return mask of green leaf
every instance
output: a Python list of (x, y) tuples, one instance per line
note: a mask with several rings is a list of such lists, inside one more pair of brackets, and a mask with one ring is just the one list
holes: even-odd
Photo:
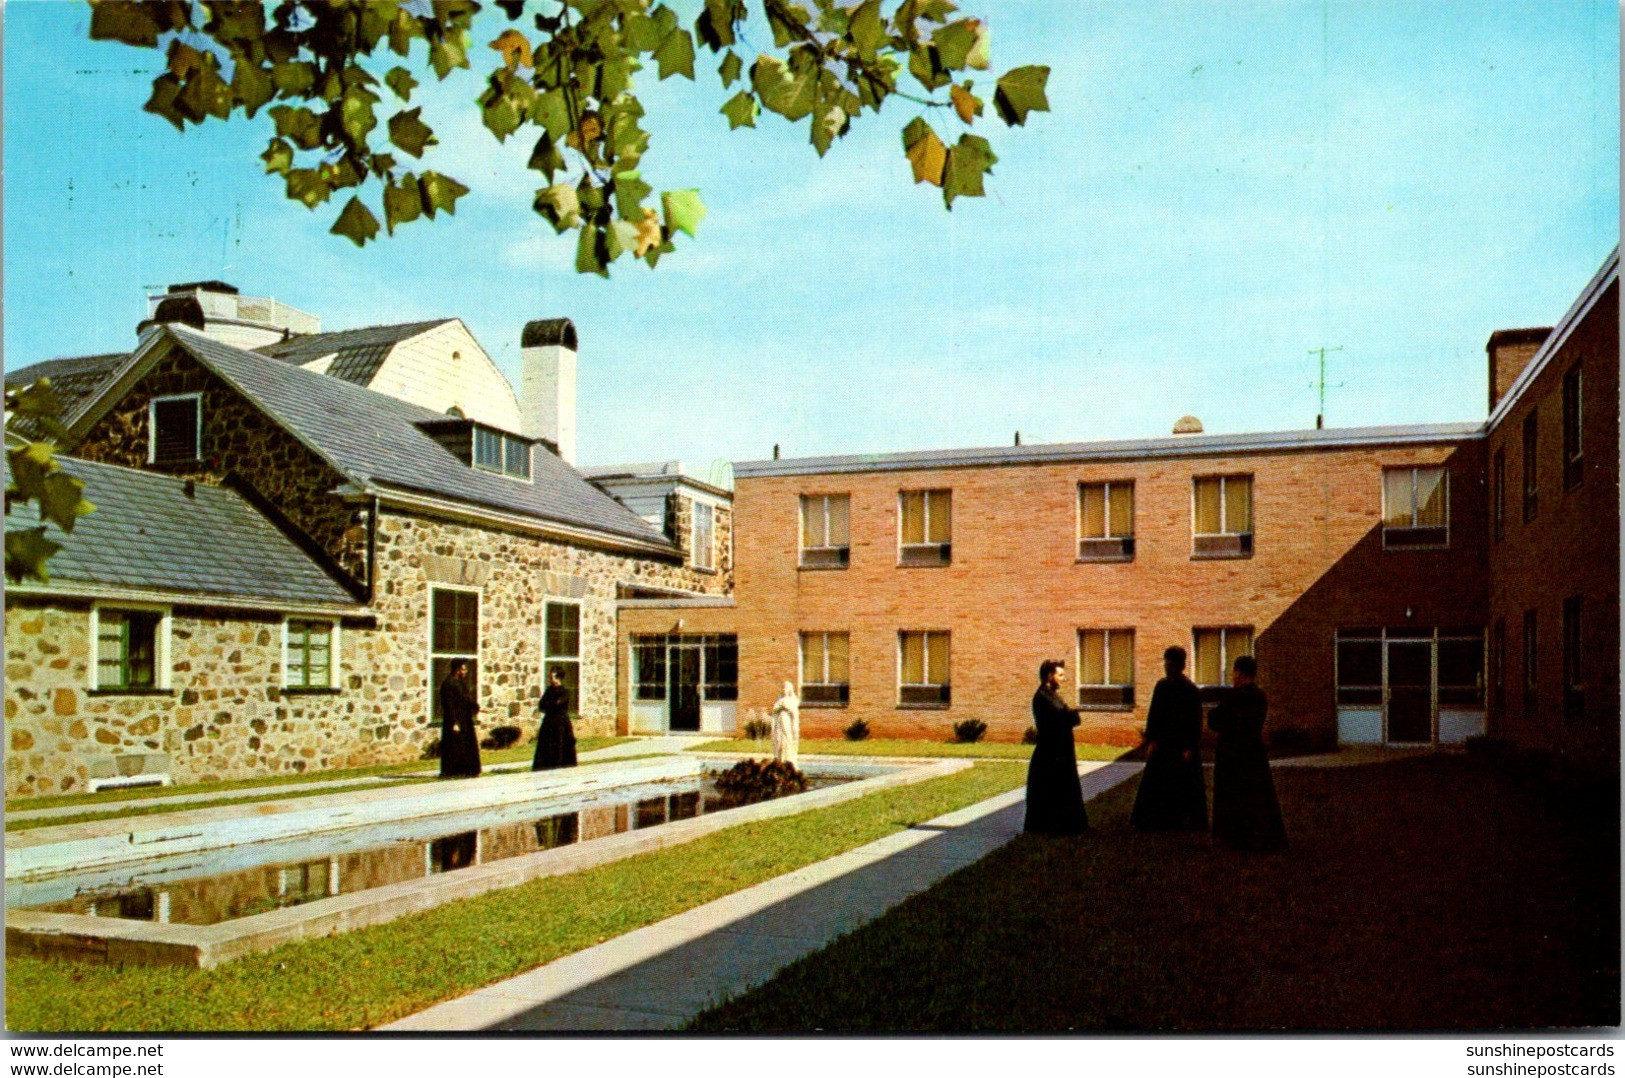
[(312, 210), (317, 205), (328, 200), (332, 189), (330, 183), (315, 169), (293, 169), (286, 173), (286, 193), (288, 198), (299, 201)]
[[(631, 75), (636, 66), (634, 61), (628, 58), (613, 60), (606, 60), (598, 66), (597, 94), (600, 100), (608, 102), (631, 86)], [(690, 62), (690, 77), (692, 77), (692, 66)]]
[(692, 237), (700, 222), (707, 212), (697, 189), (684, 189), (663, 192), (661, 197), (666, 226), (669, 232), (683, 231)]
[(863, 60), (872, 61), (878, 53), (890, 40), (880, 15), (880, 0), (866, 0), (853, 12), (847, 34)]
[(936, 46), (942, 66), (949, 70), (958, 70), (963, 68), (971, 50), (977, 43), (977, 36), (971, 20), (961, 20), (938, 29), (932, 35), (932, 43)]
[(848, 116), (844, 109), (835, 105), (828, 105), (819, 111), (815, 116), (811, 126), (810, 139), (820, 157), (825, 155), (835, 139), (845, 134), (850, 125)]
[(398, 163), (396, 158), (392, 155), (387, 153), (372, 153), (368, 167), (374, 175), (380, 178), (387, 178)]
[(566, 169), (566, 163), (554, 139), (544, 132), (539, 138), (526, 167), (530, 169), (542, 172), (551, 179), (554, 174)]
[(965, 134), (948, 154), (943, 184), (944, 199), (950, 209), (955, 198), (965, 196), (981, 197), (985, 194), (982, 178), (985, 173), (989, 173), (997, 159), (986, 140), (978, 136)]
[(250, 118), (275, 95), (275, 85), (263, 68), (241, 57), (237, 60), (231, 86), (236, 102), (242, 105), (246, 116)]
[(330, 231), (333, 234), (347, 237), (359, 247), (364, 246), (367, 241), (375, 237), (379, 229), (378, 221), (371, 211), (362, 203), (359, 197), (352, 197)]
[(731, 131), (740, 127), (755, 127), (755, 120), (758, 113), (758, 105), (754, 96), (746, 91), (740, 91), (733, 96), (719, 111), (729, 119)]
[(692, 37), (687, 30), (677, 29), (668, 36), (654, 53), (654, 58), (658, 64), (658, 77), (663, 80), (674, 74), (681, 74), (692, 80), (695, 76), (694, 69), (695, 52)]
[(286, 175), (292, 166), (294, 156), (292, 147), (285, 141), (280, 138), (273, 138), (269, 143), (265, 152), (261, 155), (261, 159), (266, 163), (266, 173), (272, 173)]
[(420, 120), (421, 109), (419, 107), (395, 113), (388, 122), (390, 142), (406, 153), (414, 157), (421, 157), (426, 146), (439, 143), (432, 130)]
[(452, 34), (432, 44), (430, 50), (430, 63), (439, 79), (444, 80), (454, 68), (466, 68), (470, 66), (460, 34)]
[(63, 405), (49, 378), (40, 378), (19, 391), (8, 392), (6, 406), (9, 411), (48, 423), (55, 421), (63, 413)]
[(413, 173), (408, 173), (397, 183), (389, 183), (384, 186), (383, 199), (386, 226), (391, 236), (396, 226), (418, 219), (422, 212), (422, 195)]
[(44, 478), (44, 491), (40, 499), (40, 509), (41, 517), (54, 523), (65, 532), (72, 532), (77, 518), (94, 511), (95, 506), (83, 499), (84, 481), (57, 470)]
[(284, 106), (275, 106), (268, 111), (275, 122), (278, 135), (288, 139), (301, 149), (313, 149), (322, 143), (321, 122), (311, 111), (302, 107)]
[(817, 83), (815, 73), (805, 70), (794, 72), (778, 58), (762, 54), (752, 68), (752, 82), (763, 105), (791, 121), (797, 121), (811, 113), (817, 99)]
[(596, 226), (589, 224), (581, 229), (575, 267), (578, 273), (595, 273), (606, 278), (609, 276), (602, 246), (600, 230)]
[(155, 78), (152, 84), (152, 93), (149, 99), (143, 106), (143, 110), (162, 117), (167, 120), (179, 130), (184, 131), (184, 117), (175, 105), (175, 99), (181, 88), (180, 82), (171, 75), (166, 73)]
[(766, 12), (770, 26), (773, 30), (776, 47), (783, 48), (795, 41), (803, 40), (809, 29), (810, 13), (804, 8), (796, 3), (766, 4)]
[(340, 107), (341, 126), (353, 143), (359, 146), (365, 146), (368, 134), (376, 127), (377, 121), (369, 97), (375, 96), (365, 92), (352, 92), (344, 94)]
[(950, 77), (943, 65), (938, 51), (935, 46), (922, 44), (910, 50), (909, 71), (926, 89), (934, 90), (950, 82)]
[(299, 96), (309, 92), (314, 85), (317, 70), (314, 64), (304, 61), (290, 61), (272, 64), (270, 76), (278, 92), (285, 96)]
[(990, 57), (991, 33), (989, 24), (981, 20), (973, 19), (969, 21), (974, 28), (976, 36), (976, 42), (967, 55), (965, 61), (966, 67), (978, 70), (987, 70), (990, 65)]
[(642, 180), (637, 170), (617, 172), (614, 177), (614, 186), (617, 210), (620, 217), (626, 220), (636, 221), (642, 218), (642, 202), (654, 189)]
[(499, 96), (482, 109), (482, 123), (502, 142), (518, 128), (524, 119), (512, 100), (505, 96)]
[(570, 132), (570, 125), (568, 105), (565, 93), (559, 89), (553, 89), (537, 96), (532, 103), (530, 111), (531, 120), (545, 129), (549, 136), (556, 141), (564, 137)]
[(927, 122), (917, 117), (906, 126), (903, 132), (904, 152), (912, 164), (915, 183), (926, 182), (939, 187), (943, 185), (948, 156), (947, 148)]
[(998, 79), (994, 102), (1001, 119), (1009, 126), (1023, 126), (1030, 111), (1049, 111), (1045, 89), (1050, 68), (1041, 64), (1012, 69)]
[(744, 14), (740, 5), (729, 0), (705, 0), (705, 8), (696, 20), (695, 32), (714, 53), (735, 44), (736, 38), (733, 28), (734, 22)]
[(221, 119), (229, 119), (235, 100), (231, 88), (220, 77), (212, 62), (196, 70), (175, 98), (175, 107), (184, 115), (195, 122), (200, 122), (208, 116), (214, 116)]
[(127, 0), (102, 0), (92, 6), (89, 36), (94, 40), (112, 40), (135, 46), (156, 47), (160, 28), (148, 10), (148, 5)]
[(24, 500), (40, 500), (45, 496), (45, 479), (56, 467), (53, 447), (46, 443), (35, 442), (7, 451), (8, 462), (11, 470), (11, 485)]
[(743, 64), (738, 55), (730, 50), (726, 54), (718, 70), (724, 89), (730, 86), (741, 76)]
[(558, 234), (579, 226), (581, 222), (581, 209), (577, 192), (574, 186), (562, 183), (538, 190), (533, 206), (535, 211), (549, 221)]
[(385, 76), (385, 83), (402, 101), (409, 101), (412, 90), (419, 84), (406, 68), (395, 65)]
[(61, 545), (45, 538), (45, 528), (41, 527), (5, 531), (5, 569), (8, 578), (15, 582), (27, 577), (31, 577), (43, 583), (49, 583), (48, 559), (62, 549)]
[(438, 209), (450, 214), (455, 214), (455, 201), (469, 192), (469, 188), (452, 178), (433, 171), (427, 171), (419, 179), (425, 210), (432, 219)]
[(617, 260), (622, 254), (636, 250), (639, 242), (639, 233), (637, 225), (629, 221), (617, 219), (610, 222), (604, 231), (605, 252), (609, 261)]

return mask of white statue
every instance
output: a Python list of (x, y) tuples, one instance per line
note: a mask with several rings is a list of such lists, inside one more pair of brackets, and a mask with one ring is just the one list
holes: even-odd
[(787, 762), (793, 766), (797, 766), (800, 734), (799, 721), (799, 700), (793, 683), (786, 681), (783, 685), (783, 693), (770, 710), (774, 760)]

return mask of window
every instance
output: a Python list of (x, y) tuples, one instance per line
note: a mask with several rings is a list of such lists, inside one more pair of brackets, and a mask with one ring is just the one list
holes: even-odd
[(544, 649), (543, 673), (544, 688), (552, 671), (556, 669), (562, 673), (564, 686), (569, 692), (573, 712), (580, 712), (580, 665), (581, 651), (580, 606), (572, 602), (549, 600), (545, 602), (543, 643)]
[(1341, 706), (1361, 706), (1380, 707), (1383, 702), (1383, 636), (1380, 629), (1352, 629), (1339, 632), (1336, 645), (1337, 703)]
[(514, 435), (477, 425), (474, 429), (474, 466), (481, 470), (490, 471), (528, 480), (531, 476), (531, 444), (526, 440)]
[(1484, 704), (1484, 685), (1485, 647), (1482, 631), (1440, 630), (1437, 639), (1437, 702), (1440, 707), (1482, 708)]
[(177, 463), (198, 461), (200, 455), (201, 423), (201, 394), (193, 394), (153, 398), (149, 404), (149, 463)]
[(1504, 717), (1506, 704), (1505, 688), (1506, 674), (1506, 619), (1497, 619), (1493, 624), (1490, 642), (1489, 658), (1492, 711), (1498, 720)]
[(1499, 542), (1504, 539), (1505, 527), (1506, 483), (1506, 459), (1504, 447), (1497, 450), (1494, 456), (1492, 479), (1492, 531), (1494, 541)]
[(158, 610), (97, 608), (94, 612), (97, 658), (94, 688), (98, 690), (139, 692), (161, 690), (168, 688), (167, 649), (167, 613)]
[(1384, 547), (1391, 549), (1437, 548), (1449, 545), (1448, 474), (1444, 467), (1400, 467), (1383, 469), (1382, 481)]
[(942, 565), (951, 562), (951, 492), (946, 490), (906, 491), (900, 493), (901, 521), (901, 540), (900, 565)]
[(635, 639), (633, 646), (636, 663), (636, 698), (640, 700), (664, 701), (667, 697), (666, 652), (666, 642), (663, 636)]
[(1538, 411), (1531, 411), (1524, 421), (1522, 432), (1523, 466), (1522, 492), (1523, 496), (1523, 519), (1525, 523), (1533, 521), (1538, 513), (1537, 454), (1538, 444)]
[(1582, 630), (1582, 596), (1572, 596), (1563, 601), (1563, 659), (1564, 719), (1575, 720), (1584, 715), (1584, 687), (1581, 656)]
[(1193, 630), (1194, 669), (1196, 685), (1206, 688), (1228, 685), (1231, 666), (1236, 658), (1252, 653), (1252, 629), (1248, 627), (1222, 627), (1218, 628), (1198, 628)]
[(737, 701), (738, 689), (738, 659), (737, 636), (733, 634), (704, 635), (702, 643), (704, 700)]
[(845, 706), (849, 698), (849, 636), (845, 633), (814, 633), (800, 633), (802, 703), (815, 706)]
[(899, 703), (903, 706), (947, 706), (950, 702), (949, 664), (950, 660), (950, 635), (946, 632), (906, 632), (899, 633), (900, 669)]
[(475, 591), (446, 588), (432, 588), (430, 597), (431, 645), (431, 715), (436, 722), (441, 719), (440, 687), (448, 675), (452, 661), (459, 658), (468, 660), (470, 668), (470, 686), (477, 696), (478, 670), (480, 594)]
[(1562, 396), (1563, 416), (1563, 481), (1565, 489), (1573, 489), (1583, 481), (1582, 372), (1580, 364), (1576, 364), (1564, 375)]
[(715, 566), (715, 549), (714, 508), (711, 504), (692, 500), (692, 531), (691, 538), (692, 552), (691, 556), (694, 567), (703, 570), (713, 570)]
[(1252, 477), (1247, 475), (1201, 477), (1194, 480), (1194, 534), (1193, 557), (1249, 557), (1253, 551), (1252, 496)]
[(1131, 708), (1134, 703), (1134, 629), (1104, 630), (1086, 630), (1078, 633), (1078, 696), (1080, 706), (1090, 708)]
[(801, 544), (800, 565), (805, 568), (843, 568), (848, 565), (850, 553), (849, 520), (849, 495), (843, 494), (801, 496)]
[(1538, 610), (1531, 609), (1525, 612), (1523, 618), (1523, 713), (1525, 718), (1534, 719), (1538, 701)]
[(330, 620), (290, 619), (284, 623), (284, 650), (283, 655), (284, 687), (298, 689), (331, 688), (337, 685), (335, 657), (337, 653), (338, 625)]
[(1079, 485), (1079, 513), (1078, 558), (1082, 560), (1129, 560), (1134, 556), (1134, 486), (1133, 482), (1116, 482)]

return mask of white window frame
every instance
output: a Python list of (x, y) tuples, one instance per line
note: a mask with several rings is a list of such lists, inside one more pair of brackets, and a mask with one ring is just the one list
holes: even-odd
[[(168, 691), (172, 689), (172, 609), (165, 605), (137, 602), (106, 601), (93, 604), (88, 618), (90, 647), (89, 688), (93, 691), (124, 692)], [(160, 615), (154, 643), (154, 683), (151, 690), (118, 686), (101, 686), (100, 681), (100, 653), (99, 644), (101, 612), (103, 610), (155, 612)]]
[[(899, 630), (897, 634), (896, 663), (896, 680), (898, 688), (898, 706), (904, 708), (948, 708), (951, 704), (952, 633), (948, 630)], [(929, 681), (911, 683), (903, 681), (904, 651), (904, 640), (910, 634), (921, 635), (922, 639), (922, 664), (924, 676), (928, 678), (932, 672), (930, 668), (930, 639), (935, 636), (948, 636), (948, 660), (949, 670), (941, 672), (945, 680), (939, 682)], [(930, 702), (904, 702), (904, 689), (936, 689), (942, 699)]]
[[(297, 615), (289, 615), (283, 619), (281, 626), (282, 688), (298, 691), (314, 689), (334, 689), (340, 686), (340, 637), (341, 627), (339, 619)], [(294, 684), (292, 680), (292, 663), (290, 625), (294, 620), (306, 622), (326, 622), (329, 627), (329, 657), (328, 680), (327, 685)]]
[[(846, 569), (850, 560), (851, 528), (851, 497), (849, 492), (834, 493), (805, 494), (799, 495), (798, 508), (799, 512), (798, 527), (800, 533), (799, 562), (802, 567)], [(824, 524), (824, 535), (828, 540), (830, 528), (830, 502), (835, 499), (844, 499), (847, 503), (847, 543), (840, 544), (811, 545), (806, 532), (807, 506), (815, 504), (821, 505)]]
[[(803, 631), (798, 634), (798, 671), (804, 706), (821, 707), (845, 707), (849, 704), (850, 690), (851, 639), (848, 631)], [(844, 637), (847, 642), (848, 677), (846, 681), (838, 682), (829, 680), (829, 638), (834, 636)], [(823, 669), (817, 672), (820, 679), (809, 681), (806, 666), (806, 643), (809, 638), (822, 638)], [(819, 689), (833, 690), (826, 695), (834, 696), (833, 700), (806, 701), (808, 687)]]
[[(1381, 517), (1383, 529), (1383, 545), (1385, 550), (1428, 550), (1447, 549), (1450, 544), (1451, 519), (1450, 502), (1450, 468), (1442, 464), (1385, 466), (1381, 470)], [(1424, 543), (1390, 542), (1390, 535), (1398, 541), (1405, 533), (1415, 531), (1422, 527), (1416, 524), (1417, 507), (1417, 473), (1423, 470), (1437, 471), (1441, 474), (1444, 493), (1444, 538), (1442, 542)], [(1410, 472), (1410, 526), (1389, 526), (1388, 484), (1387, 478), (1390, 472)], [(1422, 530), (1434, 530), (1430, 527)]]
[[(451, 659), (464, 658), (470, 660), (478, 672), (481, 665), (479, 651), (484, 642), (483, 623), (483, 588), (458, 585), (431, 583), (426, 596), (425, 622), (426, 646), (428, 655), (427, 674), (429, 682), (429, 704), (428, 713), (431, 723), (436, 721), (437, 701), (440, 685), (434, 674), (435, 660), (440, 658)], [(476, 649), (474, 653), (458, 652), (437, 652), (434, 646), (434, 595), (436, 591), (460, 592), (474, 595), (476, 599)]]
[(195, 429), (194, 434), (194, 455), (190, 460), (195, 461), (201, 459), (202, 417), (202, 392), (156, 396), (149, 399), (148, 406), (148, 435), (147, 464), (158, 463), (156, 455), (157, 432), (156, 425), (156, 408), (157, 404), (183, 400), (192, 400), (194, 404)]
[[(470, 466), (486, 474), (499, 475), (518, 482), (533, 483), (534, 467), (533, 443), (521, 436), (495, 428), (475, 423), (470, 434)], [(495, 467), (479, 462), (479, 441), (481, 433), (497, 439), (501, 463)], [(507, 469), (507, 451), (510, 443), (520, 445), (525, 452), (526, 472), (522, 475)]]
[[(1129, 710), (1135, 706), (1135, 657), (1134, 653), (1135, 629), (1120, 626), (1113, 629), (1082, 627), (1077, 630), (1075, 636), (1075, 655), (1077, 674), (1076, 688), (1080, 708), (1092, 710)], [(1085, 633), (1102, 633), (1104, 638), (1103, 676), (1110, 678), (1113, 638), (1126, 638), (1126, 646), (1129, 650), (1130, 680), (1124, 684), (1108, 680), (1098, 683), (1087, 683), (1082, 680), (1084, 667), (1082, 651), (1082, 645)], [(1126, 690), (1123, 699), (1115, 702), (1083, 701), (1084, 689), (1107, 690)]]
[[(544, 599), (541, 630), (542, 680), (544, 690), (548, 684), (548, 671), (553, 664), (574, 663), (576, 672), (576, 689), (573, 710), (579, 712), (581, 702), (579, 698), (582, 672), (583, 605), (580, 601), (549, 596)], [(574, 656), (551, 654), (548, 645), (548, 616), (550, 609), (554, 607), (573, 607), (576, 611), (577, 651)]]
[[(716, 530), (715, 526), (716, 508), (712, 503), (696, 499), (690, 499), (691, 509), (691, 524), (690, 533), (691, 561), (694, 568), (710, 572), (716, 571)], [(700, 512), (702, 508), (706, 511), (707, 523), (705, 530), (705, 543), (701, 543)]]
[[(1254, 654), (1256, 646), (1256, 629), (1249, 625), (1232, 624), (1228, 625), (1194, 626), (1191, 631), (1191, 672), (1195, 674), (1199, 666), (1197, 636), (1198, 632), (1218, 632), (1220, 636), (1220, 682), (1214, 685), (1197, 682), (1198, 688), (1206, 689), (1229, 686), (1229, 678), (1235, 659), (1242, 654)], [(1231, 633), (1248, 633), (1249, 646), (1246, 652), (1232, 652), (1230, 645)]]
[[(1256, 478), (1254, 473), (1239, 473), (1206, 474), (1193, 476), (1190, 488), (1190, 512), (1193, 558), (1243, 558), (1252, 556), (1255, 548), (1254, 540), (1257, 526), (1254, 492)], [(1219, 480), (1219, 532), (1198, 531), (1198, 516), (1197, 491), (1200, 481)], [(1247, 487), (1249, 530), (1245, 532), (1225, 531), (1228, 512), (1230, 482), (1234, 480), (1246, 480)], [(1199, 541), (1205, 538), (1234, 538), (1238, 549), (1233, 552), (1205, 552), (1198, 550)]]
[[(953, 492), (952, 488), (933, 487), (899, 490), (897, 499), (899, 552), (898, 563), (902, 566), (934, 566), (952, 564), (952, 546)], [(948, 503), (949, 535), (947, 540), (939, 542), (924, 541), (919, 543), (908, 543), (904, 534), (905, 518), (904, 501), (908, 495), (922, 495), (922, 535), (927, 538), (931, 533), (931, 498), (933, 494), (945, 495)]]
[[(1120, 561), (1133, 559), (1135, 549), (1134, 510), (1131, 511), (1127, 535), (1113, 536), (1111, 497), (1113, 488), (1127, 487), (1134, 492), (1135, 481), (1131, 479), (1101, 481), (1078, 481), (1075, 502), (1075, 533), (1077, 546), (1076, 555), (1079, 560), (1094, 561)], [(1095, 487), (1102, 488), (1105, 534), (1101, 536), (1084, 536), (1083, 531), (1083, 505), (1084, 489)], [(1096, 549), (1086, 553), (1085, 543), (1096, 545)]]

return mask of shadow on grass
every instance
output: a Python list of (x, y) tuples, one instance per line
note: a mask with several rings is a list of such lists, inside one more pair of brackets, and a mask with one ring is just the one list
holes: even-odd
[(1213, 848), (1204, 834), (1143, 835), (1126, 827), (1136, 782), (1092, 802), (1096, 833), (1076, 838), (1023, 837), (817, 954), (790, 966), (765, 987), (700, 1016), (690, 1028), (705, 1032), (1428, 1030), (1616, 1025), (1620, 1020), (1618, 816), (1564, 803), (1475, 759), (1430, 757), (1377, 766), (1276, 771), (1292, 847), (1282, 855), (1248, 856)]

